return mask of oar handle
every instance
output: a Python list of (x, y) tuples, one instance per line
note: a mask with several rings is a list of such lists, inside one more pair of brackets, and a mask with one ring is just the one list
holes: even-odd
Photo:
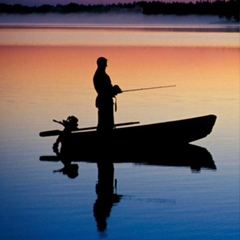
[(49, 131), (44, 131), (39, 133), (39, 136), (41, 137), (56, 136), (57, 136), (63, 131), (59, 130), (51, 130)]

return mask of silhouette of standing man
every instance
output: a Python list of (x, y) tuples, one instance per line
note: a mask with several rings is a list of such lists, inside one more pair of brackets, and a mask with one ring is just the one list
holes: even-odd
[(114, 103), (113, 98), (118, 94), (122, 92), (118, 85), (113, 86), (110, 78), (106, 72), (107, 63), (107, 59), (103, 57), (99, 57), (97, 60), (97, 66), (98, 66), (93, 78), (93, 81), (95, 89), (98, 95), (96, 99), (96, 106), (98, 109), (98, 126), (97, 128), (98, 132), (106, 134), (111, 133), (112, 130), (114, 126)]

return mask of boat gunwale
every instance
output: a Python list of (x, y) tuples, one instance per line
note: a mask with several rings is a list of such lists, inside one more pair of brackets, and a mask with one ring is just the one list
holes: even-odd
[[(213, 122), (211, 127), (213, 127), (216, 121), (217, 117), (216, 115), (212, 114), (207, 114), (209, 115), (205, 115), (196, 117), (187, 118), (183, 119), (173, 120), (164, 122), (145, 124), (141, 125), (129, 126), (122, 126), (114, 128), (113, 131), (120, 130), (132, 130), (148, 128), (153, 128), (157, 126), (172, 125), (180, 123), (185, 123), (195, 121), (197, 122), (198, 121), (201, 119), (208, 119), (213, 118)], [(71, 132), (71, 135), (78, 135), (82, 133), (96, 133), (97, 131), (97, 129), (93, 129), (95, 130), (89, 130), (77, 131)]]

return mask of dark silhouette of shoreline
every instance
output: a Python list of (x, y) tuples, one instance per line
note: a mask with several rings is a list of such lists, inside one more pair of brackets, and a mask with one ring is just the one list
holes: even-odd
[(145, 15), (155, 15), (159, 14), (170, 15), (197, 15), (201, 16), (208, 15), (218, 16), (219, 18), (238, 22), (240, 21), (239, 4), (239, 0), (217, 0), (212, 2), (208, 0), (206, 1), (200, 1), (195, 3), (189, 2), (191, 3), (176, 2), (168, 3), (160, 1), (156, 1), (148, 2), (142, 1), (130, 3), (107, 4), (105, 5), (101, 4), (97, 4), (93, 5), (91, 4), (87, 5), (74, 3), (70, 3), (66, 5), (59, 4), (55, 6), (46, 4), (39, 6), (27, 6), (19, 4), (13, 4), (15, 5), (0, 3), (0, 13), (13, 14), (28, 14), (35, 13), (39, 14), (48, 13), (57, 13), (61, 14), (78, 13), (115, 13), (120, 12), (137, 13), (141, 13)]

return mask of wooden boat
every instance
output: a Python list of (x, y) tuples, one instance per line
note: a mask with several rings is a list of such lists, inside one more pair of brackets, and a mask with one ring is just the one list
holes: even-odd
[(96, 130), (92, 130), (76, 132), (73, 132), (63, 137), (61, 144), (62, 144), (60, 153), (67, 155), (70, 153), (77, 154), (84, 159), (90, 155), (97, 157), (101, 154), (108, 154), (112, 156), (120, 155), (123, 150), (126, 155), (129, 152), (142, 152), (146, 149), (150, 151), (157, 149), (162, 150), (168, 146), (179, 145), (184, 145), (203, 138), (210, 134), (216, 121), (216, 115), (207, 115), (198, 117), (174, 121), (159, 123), (144, 125), (139, 125), (117, 128), (114, 129), (110, 138), (103, 135), (99, 135)]
[[(132, 163), (138, 165), (147, 165), (167, 167), (189, 167), (193, 171), (199, 171), (202, 169), (216, 170), (216, 166), (210, 153), (207, 149), (202, 147), (190, 144), (180, 145), (176, 146), (172, 145), (164, 148), (165, 149), (152, 149), (145, 148), (140, 151), (135, 151), (132, 149), (131, 151), (124, 149), (120, 149), (117, 154), (113, 155), (109, 158), (107, 162), (120, 163)], [(63, 164), (67, 166), (73, 162), (78, 163), (85, 162), (94, 163), (105, 162), (107, 158), (94, 157), (93, 151), (84, 157), (83, 154), (80, 154), (81, 150), (74, 153), (73, 152), (69, 152), (63, 155), (60, 153), (56, 155), (41, 156), (39, 161), (50, 162), (55, 162), (62, 161)]]

